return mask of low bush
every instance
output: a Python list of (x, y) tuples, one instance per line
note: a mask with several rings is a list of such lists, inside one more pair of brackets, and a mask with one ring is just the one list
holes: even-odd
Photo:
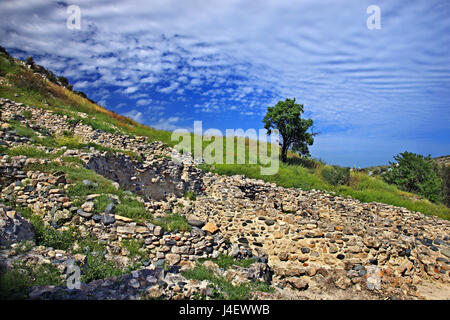
[(35, 76), (32, 72), (28, 71), (22, 71), (18, 73), (11, 75), (10, 79), (14, 85), (24, 90), (29, 91), (33, 91), (43, 95), (48, 95), (47, 87), (44, 80), (40, 78)]
[(94, 251), (89, 253), (86, 258), (86, 262), (85, 266), (82, 271), (81, 280), (82, 282), (87, 283), (96, 280), (117, 276), (121, 275), (125, 272), (123, 270), (116, 266), (114, 262), (107, 260), (101, 252)]
[(64, 284), (61, 275), (61, 274), (56, 267), (51, 264), (45, 264), (29, 266), (24, 263), (15, 263), (13, 267), (9, 270), (0, 272), (0, 300), (5, 300), (26, 299), (30, 290), (33, 286), (37, 286), (52, 285), (56, 286)]
[(332, 166), (330, 167), (328, 166), (323, 168), (321, 174), (325, 181), (335, 186), (340, 185), (349, 185), (350, 179), (350, 169), (348, 168), (336, 166)]
[(59, 231), (52, 227), (48, 225), (46, 225), (41, 217), (37, 215), (32, 213), (31, 209), (27, 208), (23, 208), (17, 207), (18, 211), (26, 218), (29, 219), (34, 229), (36, 237), (36, 245), (41, 245), (47, 247), (51, 247), (55, 249), (67, 250), (72, 248), (74, 242), (79, 236), (75, 230), (71, 229), (63, 231)]

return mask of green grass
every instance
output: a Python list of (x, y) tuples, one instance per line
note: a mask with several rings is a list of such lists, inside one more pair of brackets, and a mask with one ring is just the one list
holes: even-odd
[(213, 270), (209, 269), (202, 265), (197, 265), (195, 268), (188, 270), (182, 272), (182, 275), (188, 279), (194, 279), (200, 281), (209, 280), (218, 290), (213, 298), (223, 300), (248, 300), (253, 298), (254, 293), (258, 291), (267, 292), (271, 292), (274, 290), (267, 283), (261, 282), (256, 282), (241, 283), (235, 286), (228, 280), (223, 277), (215, 275)]
[(19, 242), (15, 248), (13, 249), (15, 250), (17, 254), (22, 254), (30, 251), (35, 245), (34, 241), (32, 241), (26, 240), (28, 241), (22, 240), (24, 241)]
[(83, 165), (83, 164), (82, 160), (78, 157), (74, 156), (69, 156), (67, 157), (61, 157), (61, 160), (66, 163), (71, 163), (75, 165), (79, 165), (79, 166)]
[[(170, 141), (171, 132), (157, 130), (137, 123), (131, 119), (114, 113), (105, 109), (86, 99), (65, 88), (56, 85), (52, 83), (43, 83), (29, 70), (10, 61), (5, 55), (0, 53), (0, 73), (5, 75), (8, 80), (8, 85), (0, 84), (0, 96), (6, 98), (29, 105), (51, 111), (57, 114), (66, 115), (72, 118), (71, 122), (80, 122), (92, 127), (92, 128), (114, 133), (117, 132), (125, 133), (134, 136), (144, 136), (148, 137), (150, 141), (166, 141), (170, 145), (176, 144)], [(78, 111), (88, 114), (89, 118), (83, 118), (77, 115)], [(19, 80), (18, 75), (22, 76)]]
[(226, 270), (233, 266), (238, 266), (246, 268), (250, 266), (253, 263), (255, 263), (255, 259), (252, 258), (239, 260), (233, 258), (233, 257), (226, 255), (222, 254), (215, 258), (204, 258), (198, 259), (199, 263), (203, 263), (205, 261), (211, 261), (215, 263), (221, 268)]
[(70, 249), (75, 241), (79, 236), (77, 232), (73, 229), (63, 230), (65, 231), (59, 231), (54, 228), (50, 226), (45, 224), (44, 220), (39, 216), (32, 213), (31, 209), (26, 207), (16, 207), (16, 210), (20, 212), (25, 218), (29, 219), (34, 229), (36, 237), (36, 245), (41, 245), (47, 247), (51, 247), (55, 249), (66, 250)]
[(161, 226), (166, 230), (170, 232), (174, 231), (178, 231), (182, 232), (189, 231), (191, 230), (191, 226), (187, 223), (186, 217), (178, 214), (171, 213), (167, 213), (166, 216), (160, 219), (154, 219), (153, 222), (154, 223)]
[(14, 120), (10, 120), (9, 123), (10, 127), (20, 136), (31, 138), (36, 136), (36, 132), (32, 129), (28, 127), (25, 126), (18, 121)]
[[(33, 144), (37, 145), (41, 145), (46, 147), (57, 148), (65, 146), (69, 149), (79, 149), (93, 148), (99, 151), (111, 153), (119, 152), (128, 155), (131, 159), (139, 162), (143, 162), (142, 158), (137, 153), (130, 151), (111, 148), (94, 143), (83, 143), (80, 138), (73, 136), (71, 132), (64, 132), (61, 136), (55, 137), (47, 136), (42, 138), (38, 136), (36, 132), (32, 129), (15, 120), (11, 120), (9, 123), (12, 129), (20, 136), (26, 137), (30, 138)], [(63, 151), (55, 155), (57, 156), (50, 155), (46, 155), (44, 150), (37, 154), (31, 154), (26, 152), (20, 153), (20, 151), (24, 149), (18, 149), (16, 153), (10, 155), (23, 155), (31, 157), (52, 159), (61, 155), (65, 152)]]
[(339, 194), (345, 196), (350, 196), (363, 202), (378, 202), (406, 208), (412, 211), (416, 211), (424, 213), (424, 214), (437, 216), (447, 220), (450, 220), (450, 209), (441, 203), (433, 203), (416, 195), (406, 192), (400, 190), (395, 186), (387, 184), (377, 177), (371, 177), (364, 173), (352, 172), (350, 182), (350, 186), (336, 186), (335, 191)]
[(124, 274), (124, 270), (121, 269), (115, 265), (113, 261), (109, 261), (101, 254), (97, 254), (93, 253), (89, 253), (86, 258), (86, 267), (83, 271), (81, 277), (81, 281), (84, 283), (88, 283), (92, 281), (121, 275)]
[[(77, 199), (81, 202), (87, 195), (94, 194), (101, 194), (106, 195), (98, 197), (98, 203), (95, 210), (102, 213), (108, 202), (106, 194), (113, 194), (119, 197), (120, 203), (115, 206), (115, 213), (122, 216), (130, 218), (138, 222), (147, 221), (163, 226), (165, 230), (173, 231), (174, 230), (187, 231), (191, 229), (184, 217), (173, 214), (168, 215), (166, 218), (159, 220), (154, 219), (151, 213), (147, 211), (143, 203), (137, 200), (134, 195), (121, 189), (116, 189), (113, 185), (111, 181), (92, 171), (81, 166), (71, 165), (62, 165), (55, 163), (47, 164), (31, 164), (26, 167), (25, 172), (30, 170), (51, 173), (62, 171), (66, 173), (67, 178), (72, 185), (67, 190), (68, 195)], [(92, 183), (86, 186), (83, 182), (84, 180), (88, 180)]]
[(144, 243), (142, 240), (130, 239), (126, 239), (121, 242), (122, 246), (127, 249), (131, 258), (137, 258), (140, 260), (144, 260), (148, 259), (148, 253), (146, 249), (143, 247)]
[(146, 210), (143, 203), (134, 199), (130, 197), (125, 197), (121, 199), (121, 203), (116, 206), (116, 213), (119, 215), (130, 218), (137, 221), (144, 221), (142, 220), (151, 221), (153, 218), (151, 213)]
[[(107, 250), (105, 245), (90, 237), (79, 238), (77, 243), (79, 248), (78, 250), (72, 250), (76, 253), (81, 253), (86, 255), (86, 261), (81, 270), (81, 282), (88, 283), (92, 281), (102, 279), (119, 276), (130, 272), (142, 266), (142, 263), (133, 263), (132, 265), (122, 268), (118, 267), (114, 262), (105, 258), (104, 254)], [(141, 257), (141, 253), (137, 247), (139, 246), (132, 241), (128, 242), (125, 240), (122, 244), (126, 243), (127, 247), (131, 255), (135, 255)]]
[[(105, 244), (101, 243), (96, 239), (90, 236), (82, 236), (80, 232), (76, 229), (70, 229), (63, 231), (59, 231), (48, 225), (46, 225), (41, 217), (31, 212), (31, 209), (22, 207), (15, 207), (16, 211), (20, 212), (25, 218), (29, 219), (34, 229), (36, 236), (36, 245), (54, 248), (74, 253), (81, 253), (86, 255), (86, 263), (81, 272), (81, 280), (86, 283), (95, 280), (121, 275), (129, 272), (139, 266), (138, 263), (123, 269), (117, 267), (113, 261), (107, 260), (104, 256), (106, 248)], [(45, 279), (46, 274), (41, 274), (40, 268), (32, 272), (38, 272), (36, 281), (32, 281), (25, 277), (25, 283), (14, 279), (15, 271), (9, 274), (3, 275), (4, 279), (0, 280), (0, 287), (12, 288), (20, 293), (29, 288), (28, 283), (36, 285), (45, 285), (49, 284), (58, 285), (53, 282), (51, 283)], [(136, 245), (132, 243), (128, 243), (130, 253), (135, 254)], [(12, 202), (7, 204), (14, 205)], [(75, 250), (75, 243), (77, 247)]]
[(185, 191), (184, 198), (187, 199), (194, 201), (196, 200), (196, 196), (194, 192), (188, 191), (186, 193)]
[(83, 143), (80, 138), (72, 136), (63, 135), (58, 137), (57, 138), (56, 136), (55, 141), (58, 147), (66, 146), (69, 149), (81, 149), (87, 146), (87, 144)]
[(20, 299), (26, 299), (30, 290), (33, 286), (37, 286), (52, 285), (56, 286), (64, 284), (61, 275), (61, 274), (56, 267), (51, 264), (45, 264), (29, 266), (24, 263), (16, 263), (12, 268), (5, 272), (4, 271), (0, 273), (0, 300), (5, 299), (11, 300)]
[[(52, 173), (60, 171), (65, 172), (69, 182), (74, 184), (67, 189), (67, 195), (83, 200), (87, 195), (94, 194), (113, 194), (119, 196), (120, 202), (115, 208), (115, 213), (119, 215), (133, 219), (137, 221), (153, 221), (151, 213), (147, 211), (143, 203), (137, 200), (127, 192), (120, 189), (116, 189), (113, 185), (111, 181), (92, 171), (81, 166), (65, 165), (60, 165), (55, 163), (45, 164), (31, 164), (25, 168), (26, 171), (31, 170)], [(106, 208), (107, 202), (107, 196), (100, 196), (98, 202), (96, 209), (100, 212)], [(88, 180), (92, 183), (86, 186), (83, 182), (84, 180)]]
[[(61, 171), (65, 173), (69, 181), (76, 185), (68, 187), (68, 195), (71, 196), (85, 197), (87, 195), (97, 193), (110, 193), (115, 194), (119, 192), (112, 184), (112, 182), (90, 170), (81, 166), (71, 165), (61, 165), (52, 161), (51, 163), (43, 164), (34, 163), (24, 167), (25, 171), (39, 171), (49, 173), (53, 173)], [(88, 180), (93, 183), (97, 183), (97, 186), (87, 186), (82, 183), (83, 180)]]
[(27, 119), (31, 119), (32, 117), (32, 112), (28, 110), (22, 112), (22, 116)]
[(96, 198), (94, 204), (94, 213), (99, 213), (104, 212), (109, 203), (113, 202), (113, 199), (109, 196), (105, 194), (102, 194), (102, 195)]
[(5, 154), (12, 156), (26, 156), (31, 158), (46, 159), (53, 159), (57, 158), (62, 155), (64, 151), (51, 152), (51, 153), (46, 151), (46, 150), (41, 149), (34, 146), (17, 146), (19, 147), (7, 148), (2, 151)]
[(80, 253), (86, 255), (86, 261), (81, 271), (81, 282), (88, 283), (92, 281), (122, 275), (129, 271), (128, 269), (121, 269), (112, 261), (108, 260), (103, 256), (106, 251), (106, 245), (89, 236), (87, 237), (77, 237), (76, 242), (78, 249), (73, 251), (73, 253)]
[(116, 149), (108, 147), (107, 147), (94, 143), (91, 142), (85, 145), (84, 144), (84, 148), (90, 148), (92, 147), (98, 151), (102, 152), (106, 152), (110, 154), (117, 153), (115, 152), (122, 153), (128, 155), (131, 159), (142, 163), (143, 161), (140, 155), (139, 155), (135, 152), (134, 152), (127, 150)]
[(39, 149), (35, 147), (29, 146), (17, 146), (19, 147), (9, 148), (4, 151), (5, 154), (12, 156), (19, 156), (21, 155), (33, 158), (47, 158), (48, 156), (47, 152), (45, 150)]

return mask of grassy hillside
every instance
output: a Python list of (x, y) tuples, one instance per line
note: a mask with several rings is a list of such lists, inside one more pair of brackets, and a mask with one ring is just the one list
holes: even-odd
[[(299, 187), (306, 190), (312, 189), (327, 190), (343, 196), (350, 196), (365, 202), (379, 202), (404, 207), (414, 211), (419, 211), (425, 214), (438, 216), (450, 220), (450, 209), (444, 205), (432, 203), (420, 196), (401, 191), (394, 186), (387, 184), (377, 177), (371, 177), (362, 172), (351, 172), (331, 167), (322, 162), (299, 158), (290, 153), (288, 164), (280, 164), (280, 168), (277, 174), (264, 176), (260, 174), (260, 166), (255, 164), (228, 164), (202, 165), (203, 169), (226, 175), (242, 174), (252, 178), (262, 179), (286, 187)], [(140, 124), (128, 118), (107, 110), (79, 94), (67, 88), (46, 79), (40, 75), (35, 73), (21, 61), (13, 58), (4, 52), (0, 52), (0, 97), (7, 98), (32, 106), (45, 109), (70, 117), (72, 121), (79, 121), (95, 128), (110, 132), (119, 132), (131, 135), (147, 136), (151, 141), (159, 140), (173, 147), (177, 142), (171, 140), (171, 132), (157, 130)], [(335, 174), (333, 172), (347, 174), (347, 183), (335, 184), (324, 172)], [(246, 138), (247, 160), (249, 156), (248, 151), (249, 140)], [(86, 118), (79, 114), (79, 111), (88, 114)], [(203, 148), (207, 146), (210, 142), (203, 142)], [(226, 140), (222, 146), (226, 151)], [(26, 130), (21, 127), (17, 130)]]

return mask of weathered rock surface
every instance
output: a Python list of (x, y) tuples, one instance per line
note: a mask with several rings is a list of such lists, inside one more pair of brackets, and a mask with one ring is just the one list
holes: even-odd
[(30, 222), (23, 218), (20, 213), (18, 213), (10, 208), (0, 205), (0, 245), (4, 246), (9, 245), (13, 243), (24, 241), (35, 241), (35, 235), (33, 227)]

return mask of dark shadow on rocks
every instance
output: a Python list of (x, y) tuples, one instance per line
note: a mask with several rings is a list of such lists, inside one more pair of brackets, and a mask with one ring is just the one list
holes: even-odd
[(172, 194), (178, 197), (182, 197), (188, 190), (197, 194), (202, 193), (203, 183), (200, 178), (185, 181), (181, 178), (183, 171), (183, 165), (175, 163), (168, 159), (161, 159), (152, 166), (146, 167), (140, 162), (134, 161), (123, 155), (112, 155), (92, 157), (85, 167), (92, 170), (106, 178), (117, 182), (122, 188), (133, 192), (145, 198), (159, 201), (165, 199)]

